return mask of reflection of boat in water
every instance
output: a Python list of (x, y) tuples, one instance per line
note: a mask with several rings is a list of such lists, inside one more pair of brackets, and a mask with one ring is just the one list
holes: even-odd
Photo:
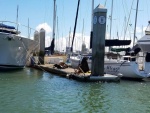
[[(14, 29), (16, 28), (12, 26), (9, 26), (2, 23), (7, 22), (9, 21), (1, 21), (0, 28), (0, 54), (1, 52), (0, 59), (0, 68), (1, 70), (6, 69), (22, 69), (26, 64), (27, 59), (29, 56), (31, 51), (35, 48), (36, 44), (34, 40), (24, 37), (19, 34), (21, 33), (17, 31), (19, 30)], [(8, 22), (11, 24), (12, 24), (12, 22)]]

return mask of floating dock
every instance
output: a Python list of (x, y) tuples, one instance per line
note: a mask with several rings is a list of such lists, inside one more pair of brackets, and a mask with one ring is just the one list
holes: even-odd
[(74, 74), (69, 76), (72, 76), (70, 78), (80, 81), (87, 82), (119, 82), (120, 81), (120, 77), (113, 75), (108, 74), (104, 74), (104, 76), (90, 76), (92, 75), (87, 76)]
[(63, 69), (58, 69), (53, 67), (54, 64), (47, 64), (43, 65), (35, 65), (31, 67), (33, 68), (46, 71), (52, 73), (57, 74), (59, 76), (75, 80), (85, 82), (118, 82), (120, 81), (120, 77), (113, 75), (108, 74), (104, 74), (104, 76), (91, 76), (91, 73), (85, 73), (75, 74), (75, 70), (74, 69), (70, 67)]

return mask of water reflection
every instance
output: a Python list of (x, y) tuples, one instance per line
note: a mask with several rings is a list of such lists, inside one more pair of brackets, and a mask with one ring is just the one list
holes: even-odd
[(43, 72), (42, 79), (42, 80), (47, 81), (50, 79), (52, 79), (54, 76), (52, 74), (45, 72)]
[(78, 113), (84, 112), (87, 113), (125, 113), (129, 112), (136, 113), (150, 113), (150, 100), (149, 102), (150, 94), (150, 89), (149, 91), (150, 82), (121, 81), (120, 83), (87, 83), (79, 82), (69, 79), (64, 78), (48, 73), (30, 68), (26, 68), (21, 71), (11, 72), (6, 73), (0, 72), (0, 111), (3, 113), (19, 112), (20, 113), (24, 110), (24, 112), (29, 113), (47, 113), (51, 112), (58, 113), (60, 112), (65, 113), (69, 112)]
[(95, 112), (101, 112), (105, 113), (110, 106), (109, 104), (109, 100), (107, 100), (106, 95), (107, 97), (107, 93), (106, 93), (104, 88), (102, 84), (104, 83), (92, 83), (94, 84), (89, 84), (85, 87), (87, 88), (83, 88), (86, 90), (83, 90), (81, 95), (82, 99), (81, 97), (81, 103), (84, 110), (85, 108), (86, 112), (94, 113)]

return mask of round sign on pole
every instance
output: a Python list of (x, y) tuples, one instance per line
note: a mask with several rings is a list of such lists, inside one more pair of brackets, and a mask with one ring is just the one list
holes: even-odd
[(93, 21), (94, 24), (98, 23), (97, 22), (97, 18), (98, 17), (94, 16)]
[(99, 21), (100, 24), (105, 24), (106, 20), (104, 16), (100, 16), (98, 21)]

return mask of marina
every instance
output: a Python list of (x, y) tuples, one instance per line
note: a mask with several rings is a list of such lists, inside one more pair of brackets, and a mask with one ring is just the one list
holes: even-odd
[[(86, 0), (66, 1), (49, 0), (42, 2), (37, 0), (35, 6), (35, 0), (33, 0), (31, 4), (27, 1), (16, 1), (14, 2), (10, 1), (12, 9), (6, 9), (6, 12), (11, 10), (13, 11), (17, 3), (16, 20), (15, 22), (5, 20), (14, 20), (14, 13), (1, 13), (4, 21), (0, 21), (0, 96), (0, 112), (5, 113), (129, 113), (150, 113), (150, 104), (150, 89), (149, 91), (150, 83), (150, 39), (150, 21), (145, 17), (138, 22), (138, 12), (144, 2), (140, 4), (139, 0), (126, 1), (122, 0), (122, 4), (120, 1), (109, 0), (111, 1), (103, 0), (101, 1), (104, 5), (95, 0), (91, 0), (91, 2), (86, 4)], [(148, 21), (148, 26), (143, 28), (136, 27), (144, 23)], [(131, 13), (135, 7), (135, 16)], [(28, 24), (24, 25), (20, 23), (21, 21)], [(23, 10), (19, 13), (20, 9), (19, 4)], [(24, 19), (28, 16), (27, 23)], [(52, 23), (49, 23), (50, 19), (53, 19)], [(133, 23), (135, 23), (133, 29), (131, 28)], [(31, 23), (34, 28), (29, 27)], [(7, 1), (2, 6), (6, 6)], [(23, 7), (28, 4), (28, 8)], [(75, 22), (71, 22), (74, 18)], [(71, 31), (71, 27), (75, 28)], [(69, 29), (69, 34), (67, 33)]]

